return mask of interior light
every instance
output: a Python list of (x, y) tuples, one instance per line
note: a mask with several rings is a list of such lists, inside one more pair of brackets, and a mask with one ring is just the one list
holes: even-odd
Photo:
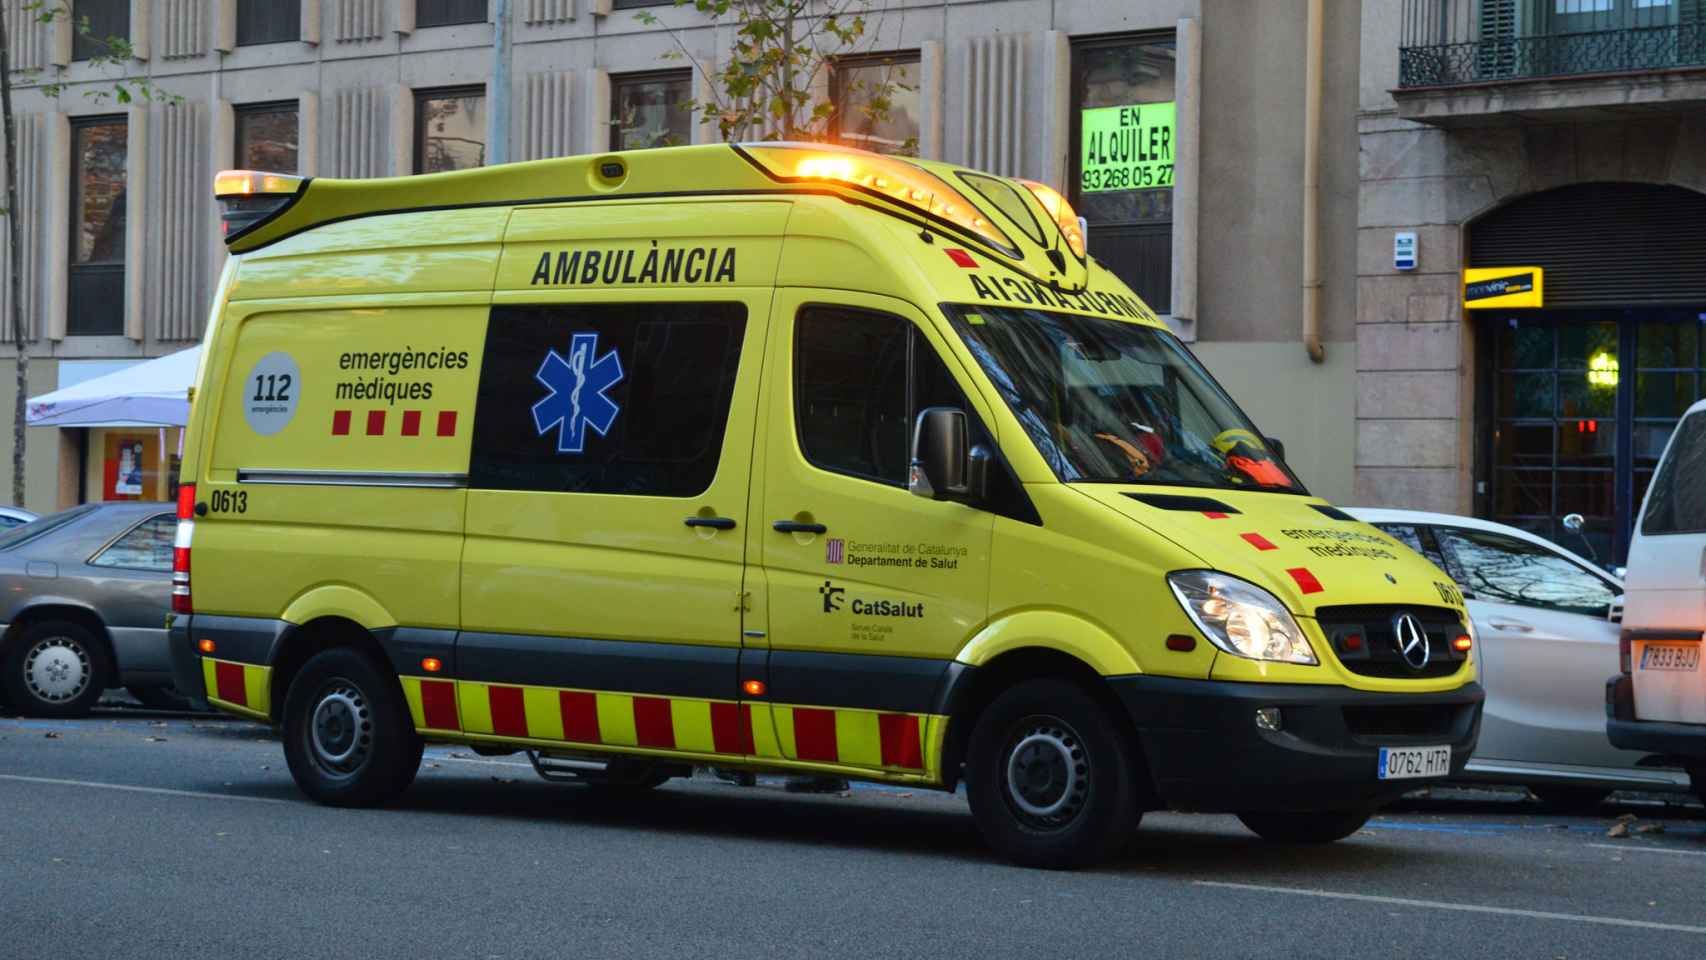
[(1020, 180), (1022, 184), (1035, 196), (1058, 227), (1072, 250), (1080, 258), (1085, 256), (1086, 248), (1084, 235), (1080, 219), (1065, 197), (1048, 185), (1033, 180)]

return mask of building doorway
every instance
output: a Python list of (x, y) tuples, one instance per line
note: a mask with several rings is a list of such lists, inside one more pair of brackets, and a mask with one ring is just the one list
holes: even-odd
[[(1706, 391), (1706, 195), (1676, 187), (1600, 182), (1566, 187), (1517, 200), (1470, 226), (1469, 266), (1539, 266), (1545, 269), (1545, 309), (1474, 311), (1479, 362), (1476, 407), (1476, 514), (1540, 534), (1609, 566), (1625, 562), (1633, 521), (1669, 435), (1685, 409)], [(1566, 530), (1563, 518), (1579, 513), (1586, 523), (1579, 533)]]

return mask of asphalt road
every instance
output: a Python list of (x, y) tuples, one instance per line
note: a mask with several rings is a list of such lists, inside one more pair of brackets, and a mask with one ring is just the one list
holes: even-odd
[[(681, 780), (622, 804), (537, 779), (521, 757), (485, 761), (459, 750), (430, 749), (418, 783), (390, 810), (356, 811), (321, 808), (297, 794), (270, 730), (244, 722), (109, 710), (74, 723), (0, 718), (0, 958), (184, 958), (861, 957), (1306, 957), (1691, 958), (1706, 957), (1706, 811), (1680, 803), (1607, 803), (1595, 817), (1565, 817), (1512, 793), (1443, 789), (1388, 811), (1351, 839), (1326, 848), (1260, 842), (1231, 817), (1149, 814), (1133, 852), (1102, 869), (1065, 875), (1009, 867), (986, 853), (960, 796), (872, 787), (821, 798), (785, 794), (774, 780), (746, 789), (706, 779)], [(1616, 816), (1636, 815), (1629, 839), (1607, 837)]]

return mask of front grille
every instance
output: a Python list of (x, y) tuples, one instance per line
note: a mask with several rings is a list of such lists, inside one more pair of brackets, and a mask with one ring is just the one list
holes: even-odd
[(1439, 705), (1375, 706), (1348, 706), (1343, 708), (1346, 727), (1354, 737), (1398, 737), (1443, 738), (1453, 736), (1461, 705)]
[[(1444, 607), (1376, 605), (1325, 606), (1317, 611), (1318, 623), (1342, 663), (1351, 671), (1365, 676), (1405, 679), (1440, 677), (1456, 673), (1466, 656), (1452, 648), (1452, 641), (1466, 631), (1456, 611)], [(1404, 659), (1396, 641), (1394, 620), (1404, 613), (1415, 615), (1427, 636), (1430, 652), (1428, 663), (1419, 670)]]

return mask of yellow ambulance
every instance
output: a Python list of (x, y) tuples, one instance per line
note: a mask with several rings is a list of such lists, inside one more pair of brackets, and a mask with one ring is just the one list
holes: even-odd
[(1148, 307), (1086, 251), (1083, 223), (1051, 188), (954, 166), (800, 143), (702, 146), (549, 160), (428, 176), (356, 182), (234, 171), (217, 178), (229, 250), (198, 373), (183, 465), (172, 628), (179, 686), (224, 711), (281, 725), (288, 765), (304, 793), (330, 805), (380, 805), (410, 785), (427, 741), (530, 756), (542, 775), (608, 790), (641, 790), (702, 765), (852, 778), (966, 792), (980, 831), (1001, 855), (1034, 866), (1084, 865), (1119, 849), (1147, 809), (1230, 811), (1265, 838), (1325, 842), (1353, 833), (1379, 804), (1424, 779), (1460, 772), (1477, 739), (1481, 700), (1462, 597), (1446, 576), (1394, 540), (1309, 494), (1278, 453)]

